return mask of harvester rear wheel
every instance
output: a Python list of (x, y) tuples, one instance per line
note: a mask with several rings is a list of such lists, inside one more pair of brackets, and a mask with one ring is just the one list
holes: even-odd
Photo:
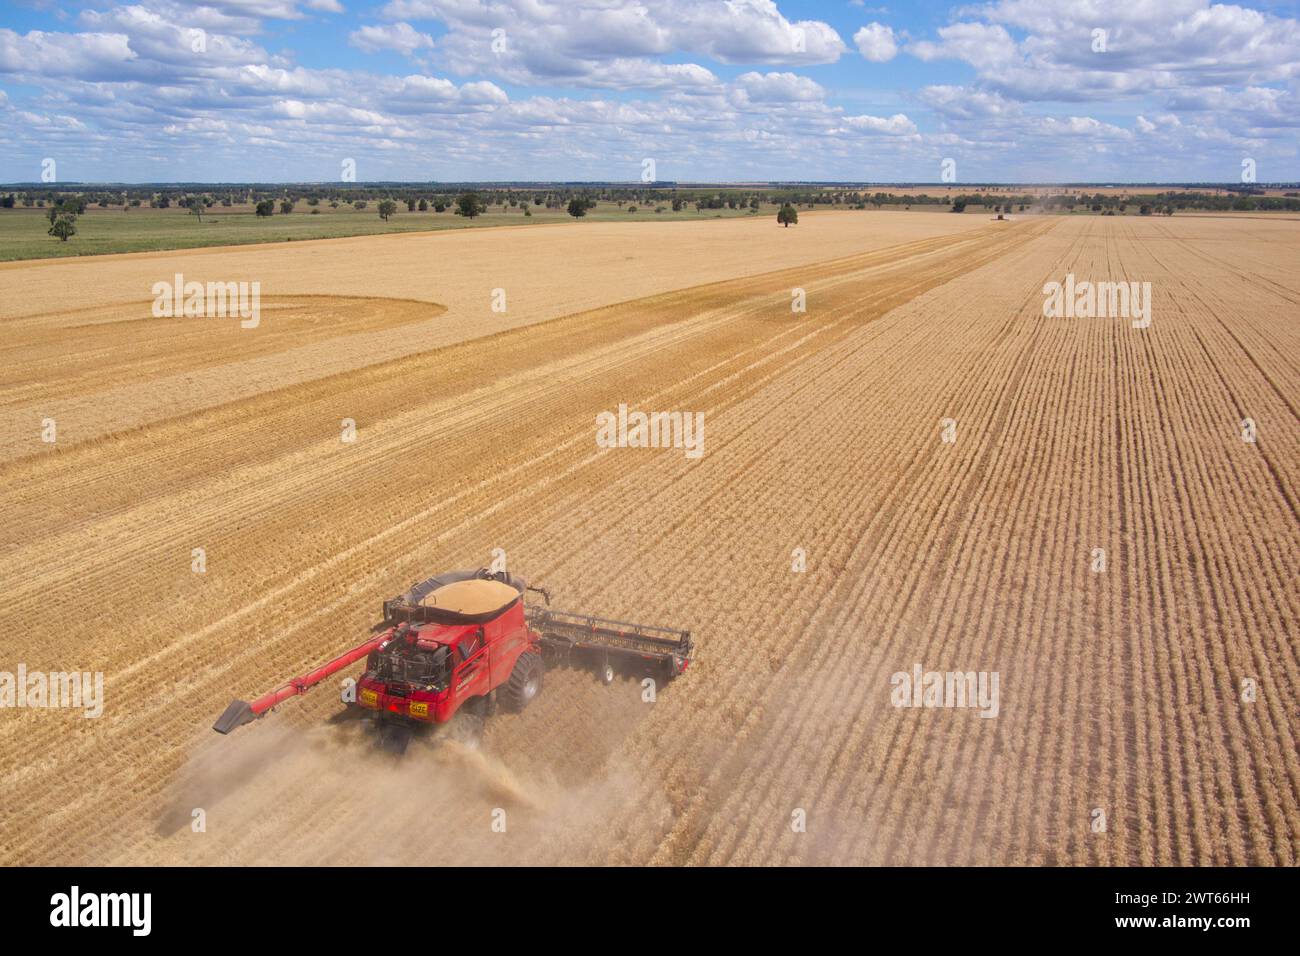
[(525, 652), (519, 656), (505, 687), (505, 697), (512, 710), (521, 711), (540, 693), (542, 688), (544, 667), (540, 655), (534, 652)]

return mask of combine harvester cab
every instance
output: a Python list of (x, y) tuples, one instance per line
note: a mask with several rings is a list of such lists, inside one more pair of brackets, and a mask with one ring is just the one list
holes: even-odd
[(530, 587), (519, 576), (482, 570), (446, 572), (412, 586), (406, 593), (383, 603), (385, 630), (333, 660), (251, 702), (233, 700), (212, 728), (223, 735), (260, 717), (280, 703), (307, 690), (329, 676), (365, 658), (367, 666), (357, 684), (354, 706), (376, 718), (380, 746), (401, 753), (420, 725), (447, 723), (463, 709), (482, 719), (493, 713), (501, 702), (520, 712), (541, 692), (544, 669), (543, 654), (555, 664), (589, 663), (607, 684), (613, 681), (616, 665), (636, 667), (666, 681), (685, 671), (693, 647), (689, 632), (609, 620), (543, 608), (524, 610), (525, 591), (540, 593), (549, 605), (549, 594), (543, 589)]

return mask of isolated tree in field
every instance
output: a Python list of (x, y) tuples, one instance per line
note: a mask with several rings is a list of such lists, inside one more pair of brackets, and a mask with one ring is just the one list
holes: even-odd
[(585, 201), (579, 198), (575, 198), (570, 200), (567, 207), (567, 211), (569, 215), (577, 218), (585, 216), (588, 208)]
[(416, 200), (412, 198), (407, 198), (406, 202), (408, 211), (413, 212), (416, 208)]
[(275, 204), (273, 200), (268, 199), (260, 201), (256, 204), (255, 211), (257, 217), (269, 217), (274, 214)]
[(286, 199), (281, 201), (280, 206), (280, 213), (286, 215), (292, 213), (295, 204), (292, 200)]
[(427, 199), (421, 198), (418, 203), (418, 211), (424, 212), (428, 210), (429, 206)]
[(75, 217), (71, 215), (60, 215), (48, 231), (50, 235), (58, 237), (61, 241), (66, 242), (72, 236), (76, 234)]
[(353, 203), (354, 208), (358, 210), (364, 210), (368, 203), (364, 200), (358, 200)]
[(792, 224), (797, 224), (798, 220), (798, 213), (794, 206), (786, 202), (779, 210), (777, 216), (777, 222), (787, 228)]
[(197, 196), (191, 196), (184, 199), (181, 204), (189, 210), (190, 214), (195, 215), (201, 223), (203, 213), (206, 207), (202, 198)]
[(380, 202), (377, 207), (379, 215), (382, 220), (387, 221), (397, 210), (397, 206), (394, 201), (386, 199)]
[(486, 211), (486, 207), (477, 193), (467, 193), (457, 197), (456, 204), (459, 215), (472, 219)]
[(85, 212), (86, 202), (83, 198), (71, 197), (67, 198), (60, 198), (52, 202), (47, 212), (47, 217), (53, 226), (57, 219), (60, 215), (68, 215), (74, 218)]
[(964, 213), (966, 206), (966, 201), (964, 198), (960, 198), (953, 201), (951, 209), (951, 212), (956, 213)]

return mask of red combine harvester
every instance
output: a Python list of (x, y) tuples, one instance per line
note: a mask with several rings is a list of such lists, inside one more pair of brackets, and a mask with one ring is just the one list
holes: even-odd
[[(250, 702), (234, 700), (212, 727), (222, 735), (259, 718), (279, 704), (366, 657), (365, 670), (356, 687), (355, 707), (376, 719), (381, 747), (401, 754), (420, 725), (446, 723), (461, 711), (486, 719), (502, 701), (515, 710), (523, 710), (541, 690), (545, 659), (554, 665), (591, 665), (605, 684), (613, 681), (617, 668), (635, 670), (665, 682), (685, 671), (694, 645), (688, 632), (551, 610), (548, 591), (528, 586), (520, 576), (483, 569), (443, 573), (412, 586), (406, 593), (383, 603), (384, 630), (342, 655)], [(524, 608), (525, 591), (541, 594), (546, 606)]]

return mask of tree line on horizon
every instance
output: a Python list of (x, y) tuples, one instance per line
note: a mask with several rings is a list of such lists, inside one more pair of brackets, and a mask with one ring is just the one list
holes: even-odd
[[(1141, 214), (1170, 213), (1180, 210), (1239, 211), (1300, 211), (1300, 191), (1278, 196), (1262, 195), (1258, 188), (1233, 189), (1229, 196), (1199, 191), (1099, 193), (1064, 191), (1043, 196), (1024, 193), (979, 191), (908, 194), (821, 187), (779, 188), (678, 188), (622, 186), (545, 188), (511, 187), (445, 190), (417, 186), (331, 185), (307, 184), (202, 190), (191, 187), (150, 185), (113, 187), (75, 185), (15, 190), (0, 194), (0, 210), (23, 208), (57, 209), (74, 219), (90, 208), (185, 208), (201, 220), (206, 211), (250, 205), (259, 217), (290, 214), (302, 208), (317, 214), (321, 206), (336, 209), (346, 205), (362, 211), (372, 205), (385, 221), (405, 207), (408, 212), (452, 213), (473, 218), (493, 209), (518, 210), (528, 217), (533, 209), (563, 210), (579, 218), (602, 201), (632, 212), (644, 206), (657, 212), (693, 209), (700, 213), (724, 209), (757, 212), (764, 206), (812, 209), (820, 207), (865, 209), (901, 206), (946, 206), (958, 213), (973, 205), (1001, 213), (1019, 211), (1121, 213), (1134, 206)], [(463, 200), (468, 195), (476, 199), (467, 205)]]

